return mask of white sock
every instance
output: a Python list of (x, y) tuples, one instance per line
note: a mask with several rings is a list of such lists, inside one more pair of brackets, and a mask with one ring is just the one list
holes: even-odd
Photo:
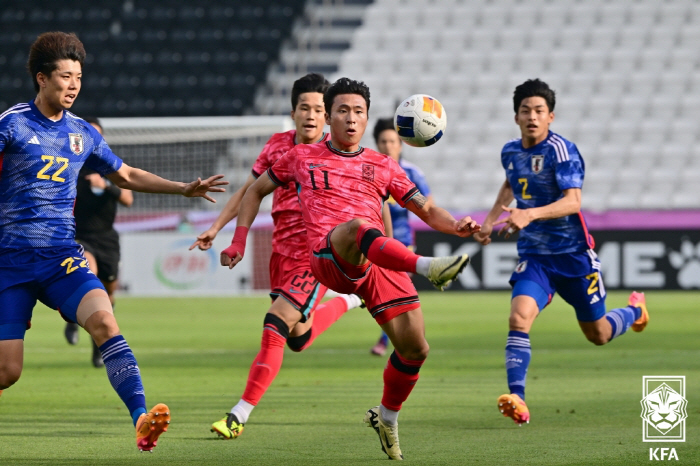
[(390, 410), (386, 408), (380, 404), (380, 416), (383, 422), (388, 425), (393, 426), (397, 424), (398, 420), (399, 411)]
[(234, 414), (240, 423), (244, 424), (247, 422), (248, 418), (255, 407), (255, 406), (241, 399), (231, 410), (230, 412)]
[(430, 264), (433, 258), (431, 257), (426, 257), (422, 256), (418, 258), (416, 265), (416, 273), (417, 273), (423, 276), (427, 276), (429, 271)]
[(358, 295), (352, 294), (340, 294), (339, 296), (343, 298), (346, 301), (348, 310), (353, 309), (360, 306), (361, 304), (361, 300)]

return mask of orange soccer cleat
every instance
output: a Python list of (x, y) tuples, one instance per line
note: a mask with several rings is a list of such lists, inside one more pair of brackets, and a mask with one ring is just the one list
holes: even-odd
[(639, 292), (633, 291), (629, 297), (628, 304), (631, 306), (640, 308), (641, 312), (641, 316), (633, 323), (631, 327), (633, 331), (637, 332), (641, 332), (645, 328), (648, 323), (649, 319), (649, 315), (648, 311), (646, 307), (646, 303), (645, 296), (643, 292)]
[(525, 402), (516, 394), (503, 394), (498, 399), (498, 408), (504, 417), (510, 417), (520, 426), (525, 423), (529, 423), (530, 417), (528, 408)]
[(168, 406), (161, 403), (156, 405), (147, 413), (141, 415), (138, 420), (136, 426), (136, 440), (137, 446), (140, 451), (147, 451), (151, 452), (156, 445), (161, 434), (167, 431), (170, 423), (170, 415)]

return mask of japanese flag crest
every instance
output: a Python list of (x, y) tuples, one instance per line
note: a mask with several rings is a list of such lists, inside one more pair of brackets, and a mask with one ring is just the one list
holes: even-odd
[(544, 155), (533, 155), (531, 158), (531, 167), (532, 171), (534, 174), (538, 174), (543, 170), (544, 160)]
[(73, 133), (69, 133), (69, 142), (70, 148), (73, 153), (77, 155), (81, 155), (84, 150), (83, 138), (82, 134)]

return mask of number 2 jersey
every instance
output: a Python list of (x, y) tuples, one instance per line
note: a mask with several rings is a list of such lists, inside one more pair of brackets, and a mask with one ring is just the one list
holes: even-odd
[[(272, 241), (272, 249), (275, 253), (295, 259), (308, 259), (306, 229), (294, 183), (288, 183), (273, 192), (272, 215), (274, 226)], [(258, 178), (263, 174), (285, 154), (296, 146), (296, 129), (290, 131), (274, 134), (268, 141), (259, 155), (252, 169), (253, 177)], [(327, 140), (329, 135), (324, 133), (319, 142)]]
[(336, 225), (361, 217), (383, 232), (382, 205), (391, 195), (403, 207), (411, 198), (420, 193), (414, 183), (410, 181), (402, 168), (390, 157), (372, 150), (360, 147), (357, 152), (349, 153), (334, 149), (330, 141), (320, 143), (311, 145), (298, 145), (283, 156), (267, 171), (269, 177), (277, 185), (284, 186), (291, 182), (295, 182), (307, 233), (309, 250), (313, 249)]
[[(564, 189), (582, 188), (584, 178), (585, 164), (575, 144), (550, 131), (546, 139), (540, 143), (527, 149), (523, 148), (521, 139), (509, 141), (502, 149), (501, 157), (502, 165), (517, 201), (517, 208), (524, 209), (545, 206), (562, 198)], [(558, 254), (584, 251), (593, 248), (593, 239), (588, 232), (584, 216), (580, 212), (559, 218), (532, 222), (520, 232), (517, 244), (518, 252), (521, 256), (531, 254)]]
[(75, 223), (73, 214), (78, 173), (84, 164), (102, 175), (107, 175), (119, 170), (123, 161), (113, 153), (102, 137), (89, 123), (66, 111), (58, 122), (47, 119), (32, 102), (15, 105), (0, 115), (0, 248), (12, 249), (57, 247), (75, 244)]

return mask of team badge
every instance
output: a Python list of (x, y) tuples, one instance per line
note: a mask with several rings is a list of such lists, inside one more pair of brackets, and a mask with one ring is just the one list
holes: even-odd
[(527, 266), (527, 260), (524, 261), (519, 263), (518, 263), (515, 269), (516, 274), (517, 273), (521, 273), (526, 270)]
[(533, 173), (535, 174), (539, 174), (543, 169), (544, 159), (544, 155), (533, 155), (531, 158), (531, 168)]
[(372, 182), (374, 181), (374, 167), (373, 165), (363, 164), (362, 167), (362, 172), (363, 178), (365, 181)]
[(82, 134), (73, 133), (69, 133), (69, 142), (70, 148), (73, 153), (77, 155), (81, 155), (84, 149), (83, 138)]
[(642, 409), (641, 417), (644, 423), (643, 442), (685, 442), (685, 427), (687, 415), (687, 401), (685, 397), (685, 376), (643, 376), (643, 397), (641, 401)]

